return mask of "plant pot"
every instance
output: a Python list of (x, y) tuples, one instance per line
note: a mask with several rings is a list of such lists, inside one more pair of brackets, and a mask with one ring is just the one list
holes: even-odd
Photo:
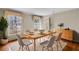
[(8, 43), (8, 39), (0, 39), (0, 44), (3, 44), (1, 45)]

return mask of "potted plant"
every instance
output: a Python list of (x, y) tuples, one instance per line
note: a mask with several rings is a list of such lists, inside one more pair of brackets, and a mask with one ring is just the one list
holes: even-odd
[(6, 35), (6, 31), (8, 27), (8, 23), (6, 19), (3, 17), (1, 17), (0, 20), (0, 44), (4, 44), (8, 42), (7, 36)]
[(62, 32), (64, 25), (64, 23), (61, 23), (57, 25), (60, 27), (59, 32)]
[(64, 26), (64, 23), (61, 23), (57, 25), (61, 28), (60, 29)]

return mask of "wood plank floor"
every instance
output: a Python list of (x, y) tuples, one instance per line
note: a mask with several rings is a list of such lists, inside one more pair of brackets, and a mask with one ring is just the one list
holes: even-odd
[[(79, 44), (70, 42), (67, 42), (67, 46), (62, 50), (64, 51), (79, 51)], [(7, 47), (11, 47), (10, 46), (15, 44), (16, 43), (17, 45), (17, 41), (14, 41), (10, 42), (4, 45), (0, 45), (0, 51), (8, 51), (10, 49)], [(32, 48), (33, 50), (33, 47)]]

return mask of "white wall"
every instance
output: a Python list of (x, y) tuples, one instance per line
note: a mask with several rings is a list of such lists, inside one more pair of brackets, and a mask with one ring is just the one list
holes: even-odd
[(42, 25), (43, 29), (48, 30), (49, 30), (49, 18), (50, 17), (47, 16), (43, 17), (42, 21), (44, 23)]
[[(52, 16), (52, 20), (55, 20), (54, 21), (54, 27), (57, 28), (58, 28), (58, 24), (63, 23), (64, 23), (64, 27), (67, 28), (68, 27), (75, 30), (79, 32), (79, 9), (73, 9), (73, 10), (62, 12), (54, 15), (55, 16), (54, 19), (53, 18), (53, 14)], [(52, 23), (53, 23), (53, 22), (52, 21)]]
[(3, 16), (4, 16), (4, 10), (2, 9), (0, 9), (0, 17)]
[(23, 27), (23, 31), (29, 30), (33, 30), (34, 26), (33, 27), (32, 15), (26, 14), (24, 16)]

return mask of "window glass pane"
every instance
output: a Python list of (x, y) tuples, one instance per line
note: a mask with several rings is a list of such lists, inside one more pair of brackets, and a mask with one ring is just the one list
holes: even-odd
[(8, 24), (9, 22), (8, 30), (8, 34), (12, 34), (21, 33), (21, 22), (22, 18), (19, 16), (8, 16)]
[(34, 22), (34, 29), (40, 30), (42, 27), (42, 23), (41, 19), (42, 21), (41, 17), (37, 16), (33, 18)]

